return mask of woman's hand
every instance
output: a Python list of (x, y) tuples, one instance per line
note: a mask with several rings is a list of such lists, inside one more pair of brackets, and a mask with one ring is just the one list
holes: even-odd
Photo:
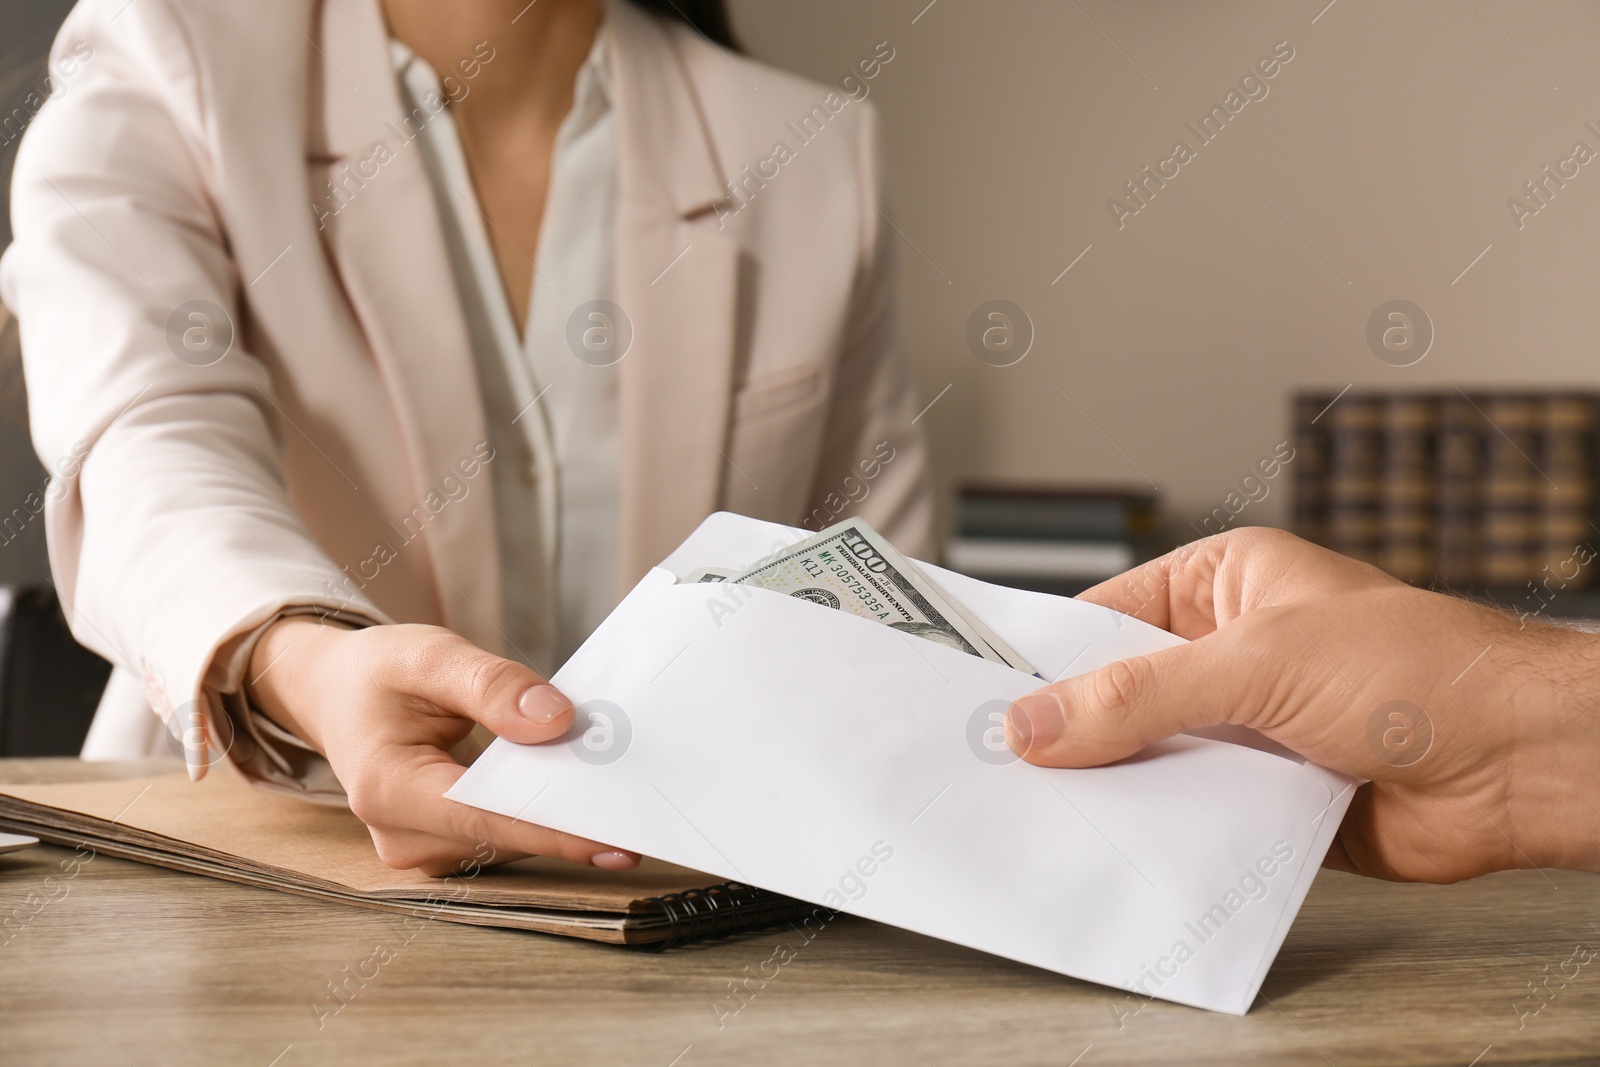
[(1023, 697), (1009, 711), (1008, 740), (1030, 763), (1082, 768), (1121, 759), (1175, 733), (1227, 722), (1254, 728), (1315, 762), (1370, 781), (1359, 789), (1326, 862), (1331, 866), (1388, 879), (1449, 882), (1501, 869), (1542, 866), (1600, 870), (1600, 639), (1405, 585), (1375, 569), (1278, 531), (1245, 529), (1199, 541), (1084, 593), (1082, 599), (1111, 607), (1192, 640), (1188, 645), (1117, 663)]
[(388, 866), (442, 875), (454, 873), (488, 843), (501, 861), (532, 853), (610, 869), (626, 869), (637, 865), (636, 855), (451, 801), (442, 796), (465, 771), (447, 752), (480, 722), (496, 735), (521, 744), (558, 739), (572, 726), (572, 702), (526, 666), (488, 654), (449, 630), (422, 625), (391, 625), (352, 630), (304, 615), (282, 619), (264, 633), (252, 653), (250, 697), (258, 709), (326, 756), (349, 797), (352, 810), (368, 827), (380, 857)]

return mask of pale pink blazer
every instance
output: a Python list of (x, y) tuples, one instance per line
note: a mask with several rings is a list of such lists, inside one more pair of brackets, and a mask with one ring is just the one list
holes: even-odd
[[(340, 168), (370, 157), (403, 121), (377, 0), (82, 0), (61, 30), (54, 57), (80, 60), (24, 137), (12, 189), (15, 241), (0, 267), (0, 294), (19, 317), (36, 449), (58, 476), (45, 514), (55, 580), (79, 640), (140, 677), (149, 705), (166, 720), (189, 700), (214, 711), (217, 691), (239, 684), (238, 640), (287, 605), (341, 606), (377, 619), (442, 624), (497, 652), (502, 602), (490, 477), (464, 475), (488, 435), (435, 199), (417, 145), (401, 148), (358, 188)], [(626, 588), (717, 508), (812, 527), (847, 503), (911, 554), (930, 549), (930, 509), (912, 385), (896, 342), (890, 241), (871, 105), (714, 47), (694, 31), (619, 3), (609, 8), (620, 161), (616, 301), (631, 319), (635, 340), (620, 366), (624, 454), (620, 578)], [(237, 330), (230, 352), (209, 367), (176, 358), (168, 336), (174, 309), (200, 299), (227, 309)], [(323, 226), (312, 204), (331, 179), (357, 190)], [(421, 536), (392, 554), (375, 553), (420, 506), (429, 514)], [(824, 109), (821, 134), (802, 146), (785, 124)], [(768, 181), (758, 169), (781, 139), (795, 155)]]

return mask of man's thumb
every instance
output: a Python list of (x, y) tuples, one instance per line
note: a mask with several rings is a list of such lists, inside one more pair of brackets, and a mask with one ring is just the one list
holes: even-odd
[(1144, 656), (1116, 661), (1094, 672), (1066, 679), (1018, 699), (1009, 709), (1005, 730), (1010, 748), (1032, 764), (1055, 767), (1093, 767), (1124, 758), (1176, 733), (1228, 721), (1239, 700), (1216, 689), (1219, 671), (1202, 672), (1196, 656), (1204, 656), (1203, 640)]

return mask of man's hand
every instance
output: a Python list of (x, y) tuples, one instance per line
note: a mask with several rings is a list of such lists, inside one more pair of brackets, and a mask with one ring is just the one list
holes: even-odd
[(1404, 585), (1375, 569), (1277, 531), (1245, 528), (1202, 540), (1086, 592), (1080, 598), (1125, 612), (1191, 640), (1188, 645), (1120, 662), (1024, 696), (1009, 710), (1007, 740), (1029, 763), (1082, 768), (1119, 760), (1175, 733), (1225, 723), (1252, 727), (1313, 761), (1371, 782), (1359, 789), (1327, 860), (1329, 866), (1389, 879), (1448, 882), (1507, 868), (1552, 867), (1600, 870), (1600, 639)]
[(447, 752), (479, 723), (510, 741), (532, 744), (562, 737), (574, 721), (572, 702), (530, 669), (487, 653), (449, 630), (421, 625), (393, 625), (354, 630), (297, 615), (278, 621), (263, 634), (252, 654), (251, 700), (269, 717), (326, 756), (349, 797), (352, 810), (368, 826), (379, 855), (388, 866), (442, 875), (454, 873), (488, 843), (501, 861), (533, 853), (615, 870), (636, 866), (635, 855), (447, 800), (443, 795), (465, 771)]

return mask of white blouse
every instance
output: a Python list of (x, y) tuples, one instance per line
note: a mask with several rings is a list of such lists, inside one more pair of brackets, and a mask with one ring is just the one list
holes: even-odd
[[(574, 103), (557, 136), (538, 247), (530, 250), (535, 271), (525, 333), (518, 335), (456, 127), (447, 106), (422, 125), (418, 137), (435, 187), (453, 267), (469, 326), (488, 428), (506, 613), (501, 630), (514, 654), (545, 675), (553, 674), (614, 606), (619, 517), (620, 443), (617, 370), (604, 345), (587, 344), (614, 326), (591, 303), (612, 297), (617, 169), (616, 132), (606, 62), (604, 26), (575, 82)], [(390, 45), (408, 109), (441, 90), (437, 74), (399, 41)]]

